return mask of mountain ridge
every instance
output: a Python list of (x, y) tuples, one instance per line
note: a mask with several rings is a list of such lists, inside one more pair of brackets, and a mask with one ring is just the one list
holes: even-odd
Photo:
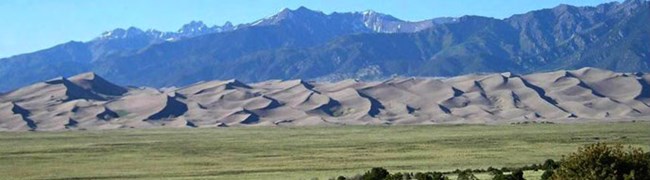
[[(116, 83), (126, 85), (163, 87), (168, 86), (182, 86), (204, 80), (237, 78), (249, 83), (271, 79), (302, 79), (339, 80), (349, 78), (371, 79), (384, 78), (394, 75), (415, 76), (452, 76), (478, 72), (492, 72), (511, 71), (517, 73), (525, 73), (592, 66), (606, 69), (624, 71), (650, 71), (647, 59), (649, 53), (650, 28), (647, 24), (648, 19), (648, 0), (628, 0), (622, 3), (614, 2), (592, 7), (580, 7), (561, 5), (551, 9), (544, 9), (500, 19), (472, 16), (411, 22), (402, 21), (389, 15), (367, 12), (325, 14), (302, 7), (295, 10), (284, 10), (259, 22), (271, 19), (266, 25), (254, 26), (256, 22), (234, 26), (227, 24), (221, 27), (232, 27), (233, 30), (216, 33), (208, 33), (172, 41), (153, 40), (149, 37), (85, 42), (71, 42), (33, 53), (20, 55), (0, 60), (0, 75), (10, 78), (0, 79), (0, 92), (58, 76), (69, 76), (88, 71), (93, 71)], [(193, 22), (187, 25), (187, 32), (210, 28), (201, 22)], [(146, 31), (131, 29), (136, 35)], [(35, 69), (35, 73), (19, 73)], [(287, 14), (308, 14), (303, 16)]]

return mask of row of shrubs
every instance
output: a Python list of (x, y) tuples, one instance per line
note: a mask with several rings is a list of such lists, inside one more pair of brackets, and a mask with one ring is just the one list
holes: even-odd
[(441, 172), (434, 171), (430, 172), (402, 173), (391, 174), (386, 169), (379, 167), (373, 168), (362, 175), (358, 175), (350, 177), (341, 176), (332, 179), (339, 180), (408, 180), (412, 179), (423, 180), (449, 180), (449, 175), (453, 174), (457, 175), (457, 180), (478, 180), (474, 174), (477, 173), (489, 173), (493, 180), (524, 180), (524, 171), (538, 171), (543, 170), (544, 172), (540, 178), (543, 180), (585, 179), (583, 180), (650, 180), (650, 152), (644, 153), (642, 149), (629, 147), (625, 148), (621, 145), (609, 145), (601, 143), (587, 145), (581, 148), (576, 152), (570, 154), (558, 162), (550, 159), (541, 164), (533, 164), (517, 168), (496, 168), (490, 167), (486, 169), (469, 169), (463, 170), (457, 169), (453, 171)]
[[(391, 174), (385, 169), (380, 167), (373, 168), (364, 174), (351, 177), (340, 176), (335, 180), (409, 180), (413, 179), (418, 180), (447, 180), (449, 179), (448, 175), (452, 174), (456, 174), (458, 180), (478, 180), (474, 174), (475, 173), (489, 173), (494, 177), (491, 179), (498, 180), (524, 180), (523, 173), (524, 169), (522, 168), (514, 170), (511, 168), (505, 168), (497, 169), (491, 167), (487, 169), (475, 169), (457, 170), (446, 172), (428, 172), (406, 173), (399, 173)], [(507, 172), (511, 172), (508, 174), (503, 174)]]

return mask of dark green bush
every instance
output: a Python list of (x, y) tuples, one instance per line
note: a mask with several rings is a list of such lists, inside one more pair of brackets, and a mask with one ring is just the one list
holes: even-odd
[(459, 173), (458, 174), (457, 180), (477, 180), (479, 179), (475, 176), (474, 175), (471, 170), (464, 170), (466, 171), (462, 171)]
[(418, 180), (433, 180), (433, 178), (428, 176), (428, 175), (424, 173), (418, 172), (419, 173), (415, 173), (414, 178)]
[(555, 172), (551, 169), (548, 169), (542, 174), (541, 179), (542, 180), (550, 180), (554, 173)]
[(557, 169), (560, 165), (560, 164), (551, 159), (547, 159), (542, 166), (542, 169), (547, 170), (552, 170)]
[(650, 161), (641, 149), (633, 148), (629, 147), (625, 148), (621, 145), (615, 145), (611, 146), (603, 143), (598, 143), (580, 148), (577, 152), (571, 154), (562, 160), (560, 167), (553, 174), (552, 179), (583, 179), (606, 180), (646, 180), (650, 179)]
[(362, 180), (383, 180), (387, 178), (390, 174), (386, 169), (379, 167), (377, 167), (373, 168), (362, 176)]
[(506, 175), (503, 174), (503, 171), (494, 169), (496, 170), (490, 171), (490, 174), (494, 177), (491, 179), (496, 180), (524, 180), (523, 175), (523, 171), (519, 169), (512, 172), (512, 174)]
[(525, 180), (523, 176), (523, 171), (520, 169), (513, 171), (511, 175), (510, 174), (511, 179), (509, 180)]

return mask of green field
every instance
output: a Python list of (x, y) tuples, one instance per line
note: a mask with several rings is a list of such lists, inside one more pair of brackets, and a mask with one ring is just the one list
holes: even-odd
[[(305, 179), (327, 179), (342, 175), (353, 175), (362, 173), (376, 166), (384, 167), (392, 172), (405, 171), (446, 171), (456, 169), (519, 166), (542, 162), (549, 158), (560, 159), (562, 155), (575, 151), (580, 145), (598, 142), (619, 142), (648, 150), (650, 146), (650, 122), (631, 123), (563, 124), (495, 125), (385, 126), (291, 127), (263, 127), (196, 129), (158, 129), (60, 132), (0, 132), (0, 176), (4, 179), (118, 179), (137, 178), (160, 179)], [(539, 177), (541, 172), (526, 172), (527, 177)]]

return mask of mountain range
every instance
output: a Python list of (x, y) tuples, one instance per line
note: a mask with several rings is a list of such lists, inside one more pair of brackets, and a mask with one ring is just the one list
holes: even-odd
[(593, 7), (579, 7), (564, 5), (511, 16), (503, 19), (475, 16), (466, 16), (455, 18), (437, 18), (415, 22), (404, 21), (392, 16), (371, 11), (327, 14), (302, 7), (294, 10), (285, 9), (276, 14), (251, 23), (235, 25), (227, 23), (221, 26), (208, 26), (197, 20), (185, 25), (176, 32), (162, 32), (155, 30), (142, 30), (134, 27), (109, 31), (87, 42), (69, 42), (36, 52), (0, 59), (0, 87), (0, 91), (8, 91), (30, 84), (61, 76), (66, 77), (91, 71), (117, 84), (124, 85), (160, 87), (185, 86), (196, 82), (217, 79), (238, 79), (244, 82), (255, 82), (273, 79), (297, 79), (338, 80), (350, 78), (365, 79), (375, 79), (396, 76), (453, 76), (472, 73), (506, 72), (527, 73), (565, 69), (575, 69), (588, 66), (617, 71), (649, 71), (650, 37), (650, 4), (647, 0), (628, 0), (603, 4)]

